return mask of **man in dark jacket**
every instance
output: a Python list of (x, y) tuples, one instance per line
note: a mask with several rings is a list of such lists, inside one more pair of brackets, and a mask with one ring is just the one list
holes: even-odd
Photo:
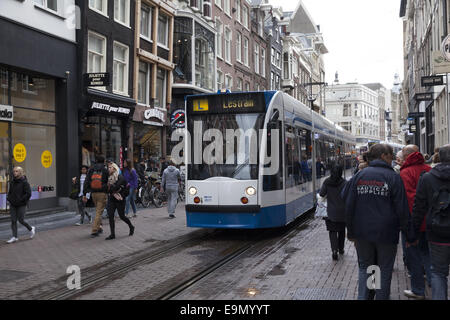
[(376, 288), (376, 300), (389, 299), (392, 274), (399, 238), (399, 230), (407, 230), (409, 216), (407, 200), (403, 184), (399, 176), (394, 171), (390, 165), (393, 159), (393, 148), (386, 144), (376, 144), (371, 147), (370, 151), (371, 159), (369, 167), (359, 172), (348, 182), (349, 186), (343, 190), (341, 195), (345, 202), (346, 208), (346, 224), (348, 232), (348, 239), (354, 241), (358, 256), (359, 270), (359, 276), (358, 299), (368, 299), (368, 268), (377, 264), (380, 270), (380, 282), (380, 287)]
[(24, 174), (24, 170), (20, 167), (15, 167), (13, 170), (13, 179), (10, 183), (9, 192), (8, 190), (7, 199), (10, 204), (11, 225), (13, 236), (7, 243), (11, 244), (18, 241), (17, 226), (17, 220), (30, 231), (30, 238), (33, 238), (35, 234), (35, 226), (32, 227), (25, 222), (24, 219), (26, 211), (26, 206), (28, 202), (32, 195), (30, 186), (25, 175)]
[(102, 233), (101, 222), (102, 214), (106, 206), (107, 202), (107, 198), (108, 171), (105, 166), (105, 158), (102, 156), (97, 156), (96, 160), (96, 164), (90, 169), (88, 173), (84, 184), (83, 193), (83, 200), (86, 204), (87, 200), (86, 194), (91, 192), (91, 197), (94, 203), (96, 210), (96, 214), (94, 222), (92, 226), (92, 231), (91, 236), (95, 237)]
[[(424, 268), (427, 276), (428, 284), (431, 280), (430, 261), (429, 251), (425, 233), (425, 220), (424, 220), (418, 236), (419, 241), (419, 245), (406, 248), (406, 242), (403, 247), (406, 254), (407, 267), (411, 275), (411, 290), (404, 290), (404, 293), (407, 297), (417, 299), (425, 299), (425, 283), (423, 273)], [(400, 176), (403, 182), (408, 200), (409, 212), (411, 214), (416, 194), (416, 190), (419, 179), (422, 174), (431, 170), (431, 167), (425, 164), (425, 160), (422, 154), (418, 152), (419, 148), (415, 145), (408, 145), (401, 151), (405, 160), (400, 169)], [(402, 244), (406, 241), (404, 236), (402, 236)]]
[[(412, 219), (415, 236), (419, 234), (424, 218), (426, 219), (426, 233), (430, 251), (432, 300), (447, 300), (448, 288), (448, 280), (450, 257), (450, 232), (447, 236), (437, 234), (431, 227), (432, 218), (431, 220), (432, 210), (437, 206), (433, 205), (435, 195), (443, 194), (438, 191), (443, 187), (448, 187), (450, 190), (450, 145), (446, 145), (439, 149), (439, 155), (441, 162), (429, 172), (424, 174), (420, 179), (418, 185), (412, 213)], [(419, 241), (411, 241), (413, 245), (417, 245)]]

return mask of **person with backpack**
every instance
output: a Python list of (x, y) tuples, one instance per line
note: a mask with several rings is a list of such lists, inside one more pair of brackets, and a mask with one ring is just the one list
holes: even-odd
[[(406, 247), (406, 239), (402, 233), (402, 244), (406, 254), (406, 262), (407, 268), (411, 276), (411, 290), (404, 290), (404, 295), (410, 298), (422, 300), (425, 299), (425, 283), (423, 273), (424, 269), (427, 276), (428, 283), (431, 283), (430, 262), (430, 257), (425, 232), (425, 220), (424, 220), (418, 237), (419, 241), (419, 245), (412, 247)], [(409, 145), (403, 148), (402, 153), (405, 160), (400, 170), (400, 176), (403, 182), (408, 200), (409, 213), (411, 214), (413, 208), (417, 185), (421, 175), (431, 170), (431, 167), (425, 164), (424, 156), (418, 150), (420, 149), (415, 145)]]
[[(80, 176), (72, 178), (72, 190), (69, 198), (73, 199), (76, 203), (78, 213), (81, 217), (79, 222), (75, 224), (78, 226), (82, 225), (84, 222), (84, 217), (87, 216), (89, 222), (92, 223), (92, 218), (86, 210), (87, 204), (83, 202), (83, 189), (87, 174), (89, 168), (87, 166), (83, 165), (81, 168)], [(90, 194), (88, 193), (86, 198), (90, 199)]]
[(108, 171), (109, 175), (108, 180), (108, 205), (107, 209), (110, 227), (110, 235), (104, 240), (110, 240), (115, 239), (115, 211), (117, 210), (120, 219), (124, 221), (129, 227), (129, 236), (133, 236), (135, 228), (131, 223), (131, 222), (125, 215), (125, 207), (126, 199), (129, 194), (129, 189), (127, 182), (123, 176), (119, 172), (120, 170), (116, 163), (110, 162), (108, 165)]
[(123, 175), (129, 186), (129, 194), (126, 200), (125, 215), (128, 216), (129, 209), (130, 205), (130, 203), (133, 211), (133, 217), (136, 217), (136, 214), (137, 210), (135, 200), (136, 202), (136, 191), (137, 193), (139, 179), (136, 171), (133, 167), (133, 163), (129, 160), (125, 160), (124, 162)]
[(448, 300), (448, 280), (450, 260), (450, 144), (439, 148), (439, 156), (441, 163), (438, 164), (427, 173), (423, 174), (418, 183), (417, 190), (412, 212), (412, 221), (415, 238), (407, 243), (407, 246), (416, 246), (420, 243), (419, 236), (425, 217), (426, 225), (426, 235), (430, 252), (431, 270), (431, 287), (433, 300)]
[(342, 255), (344, 254), (345, 234), (345, 205), (343, 200), (340, 195), (346, 183), (346, 180), (342, 178), (343, 167), (334, 163), (331, 168), (331, 176), (325, 180), (319, 193), (321, 197), (327, 197), (327, 218), (325, 219), (327, 230), (329, 231), (329, 235), (332, 252), (332, 260), (338, 260), (338, 252)]
[(30, 185), (27, 180), (23, 168), (19, 167), (15, 167), (13, 170), (13, 178), (10, 183), (9, 190), (7, 196), (7, 200), (10, 204), (11, 223), (12, 233), (13, 235), (11, 239), (6, 242), (10, 244), (18, 241), (17, 221), (27, 228), (30, 233), (31, 240), (35, 235), (35, 227), (30, 225), (26, 223), (24, 219), (26, 212), (26, 207), (30, 199), (32, 194)]
[(90, 193), (96, 209), (96, 215), (92, 226), (91, 237), (96, 237), (103, 232), (101, 225), (102, 214), (105, 208), (107, 203), (108, 181), (109, 176), (108, 171), (105, 166), (105, 158), (100, 155), (96, 157), (96, 164), (88, 171), (85, 182), (83, 188), (83, 202), (87, 204), (87, 193)]

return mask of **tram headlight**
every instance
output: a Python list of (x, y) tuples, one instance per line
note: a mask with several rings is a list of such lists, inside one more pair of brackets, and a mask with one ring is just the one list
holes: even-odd
[(189, 189), (189, 193), (192, 197), (193, 196), (197, 194), (197, 189), (194, 187), (190, 187)]
[(248, 196), (252, 196), (256, 194), (256, 189), (253, 187), (249, 187), (246, 189), (246, 193)]

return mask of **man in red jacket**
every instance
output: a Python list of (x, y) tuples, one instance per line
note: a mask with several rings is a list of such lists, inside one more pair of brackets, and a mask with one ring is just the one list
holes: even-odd
[[(418, 237), (418, 244), (415, 246), (410, 246), (406, 249), (407, 267), (411, 275), (411, 290), (404, 290), (404, 294), (408, 297), (416, 299), (425, 299), (425, 283), (423, 273), (424, 268), (425, 270), (428, 284), (431, 283), (430, 256), (425, 231), (425, 220), (424, 218)], [(405, 161), (400, 170), (400, 175), (404, 185), (407, 196), (410, 215), (412, 212), (416, 191), (417, 184), (422, 174), (431, 170), (431, 167), (425, 164), (425, 160), (422, 154), (418, 152), (419, 148), (414, 145), (407, 145), (402, 151)]]

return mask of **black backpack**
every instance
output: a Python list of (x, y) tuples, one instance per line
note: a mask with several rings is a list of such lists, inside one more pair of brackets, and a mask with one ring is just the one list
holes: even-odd
[(450, 238), (450, 185), (443, 185), (439, 190), (434, 193), (432, 203), (431, 211), (429, 217), (427, 217), (427, 227), (431, 232), (437, 236), (445, 238)]

